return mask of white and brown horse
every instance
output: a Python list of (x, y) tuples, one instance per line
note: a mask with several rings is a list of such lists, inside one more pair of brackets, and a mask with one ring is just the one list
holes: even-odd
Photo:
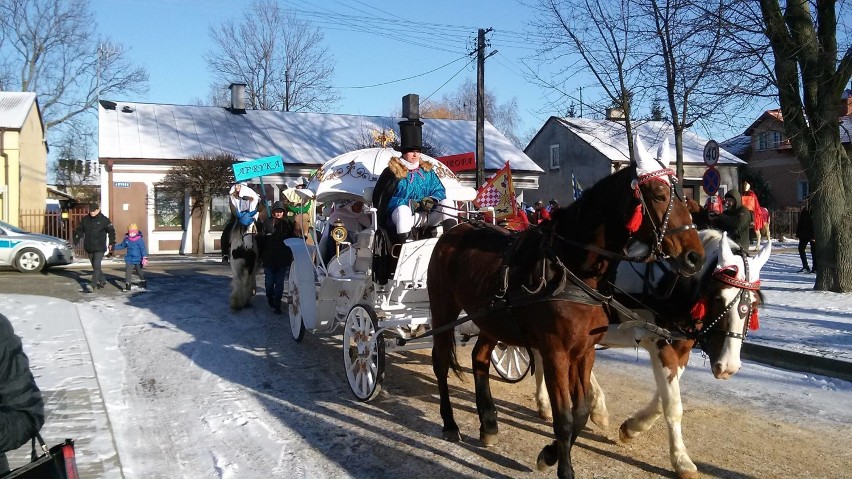
[[(751, 258), (723, 233), (713, 230), (703, 230), (699, 232), (707, 256), (700, 274), (687, 278), (679, 278), (674, 285), (666, 282), (674, 277), (666, 270), (665, 263), (644, 264), (622, 263), (617, 273), (616, 288), (633, 296), (642, 298), (642, 302), (656, 312), (656, 316), (647, 309), (634, 309), (637, 313), (674, 332), (682, 338), (667, 342), (641, 328), (619, 329), (617, 323), (611, 326), (599, 345), (614, 348), (645, 348), (649, 353), (657, 390), (648, 405), (636, 412), (619, 427), (619, 439), (625, 443), (648, 430), (661, 415), (665, 416), (669, 436), (670, 456), (673, 467), (680, 478), (698, 478), (697, 468), (689, 456), (681, 432), (682, 406), (680, 388), (680, 379), (688, 362), (691, 350), (697, 342), (709, 359), (712, 371), (716, 379), (728, 379), (741, 368), (740, 351), (748, 330), (757, 328), (757, 306), (761, 301), (759, 275), (771, 252), (771, 245), (768, 241), (756, 257)], [(608, 415), (603, 392), (592, 373), (589, 399), (591, 421), (602, 428), (608, 427)], [(541, 418), (550, 419), (550, 401), (542, 382), (541, 368), (536, 368), (536, 399)], [(537, 351), (533, 351), (534, 361), (538, 361)]]
[(255, 229), (250, 226), (243, 225), (236, 220), (230, 234), (230, 264), (233, 276), (231, 281), (230, 304), (231, 309), (237, 311), (251, 306), (251, 301), (257, 290), (257, 283), (256, 279), (260, 258), (260, 250)]

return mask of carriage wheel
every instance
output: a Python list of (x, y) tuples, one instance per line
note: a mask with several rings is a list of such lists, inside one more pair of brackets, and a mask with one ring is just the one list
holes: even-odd
[(352, 307), (347, 316), (343, 336), (343, 355), (345, 371), (351, 391), (360, 401), (365, 402), (369, 401), (376, 397), (380, 391), (384, 377), (385, 357), (384, 343), (381, 335), (376, 335), (378, 321), (376, 314), (372, 307), (358, 304)]
[(529, 350), (525, 348), (514, 346), (509, 346), (499, 341), (491, 355), (491, 361), (498, 375), (504, 380), (510, 383), (515, 383), (520, 381), (526, 376), (530, 369), (531, 365)]
[(300, 310), (300, 294), (298, 289), (298, 285), (295, 279), (298, 277), (296, 273), (296, 263), (293, 262), (288, 280), (288, 288), (290, 292), (290, 300), (288, 306), (288, 313), (291, 332), (293, 339), (297, 342), (301, 342), (304, 336), (305, 329)]

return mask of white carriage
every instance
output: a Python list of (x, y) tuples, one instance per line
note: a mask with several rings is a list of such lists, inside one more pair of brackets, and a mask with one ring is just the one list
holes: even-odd
[[(384, 376), (385, 356), (387, 351), (431, 348), (431, 337), (418, 338), (431, 329), (429, 301), (426, 287), (428, 265), (437, 237), (409, 242), (394, 248), (393, 254), (398, 257), (396, 267), (387, 283), (378, 285), (373, 279), (374, 242), (377, 231), (376, 211), (371, 202), (373, 187), (392, 156), (401, 155), (390, 148), (371, 148), (347, 153), (330, 160), (312, 178), (302, 195), (323, 204), (362, 201), (367, 205), (363, 213), (370, 216), (369, 226), (357, 232), (347, 232), (341, 224), (328, 225), (326, 238), (332, 237), (336, 242), (330, 255), (324, 241), (310, 244), (300, 237), (284, 241), (293, 251), (294, 258), (289, 277), (289, 289), (285, 294), (292, 336), (298, 343), (307, 331), (329, 335), (343, 326), (343, 362), (350, 389), (360, 401), (370, 401), (380, 392)], [(523, 379), (530, 367), (529, 353), (523, 349), (499, 347), (492, 356), (492, 362), (501, 377), (510, 382)], [(424, 159), (433, 163), (450, 199), (467, 203), (475, 197), (475, 190), (462, 185), (448, 168), (433, 158), (423, 155)], [(470, 321), (456, 328), (457, 338), (462, 345), (476, 336), (478, 330)], [(352, 242), (344, 241), (348, 235)]]

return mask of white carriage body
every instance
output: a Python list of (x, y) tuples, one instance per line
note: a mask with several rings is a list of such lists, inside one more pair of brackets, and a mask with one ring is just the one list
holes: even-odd
[[(332, 334), (341, 326), (344, 331), (344, 360), (351, 389), (361, 401), (369, 401), (379, 392), (383, 375), (385, 351), (431, 348), (431, 337), (417, 339), (432, 328), (427, 285), (428, 265), (438, 237), (408, 242), (393, 248), (399, 258), (392, 276), (386, 284), (376, 284), (372, 278), (374, 241), (376, 234), (376, 209), (371, 207), (369, 211), (371, 218), (370, 226), (356, 233), (354, 244), (339, 242), (332, 258), (323, 258), (324, 248), (310, 245), (302, 238), (290, 238), (284, 242), (292, 250), (294, 258), (284, 299), (289, 303), (290, 325), (294, 339), (300, 341), (305, 331), (322, 334)], [(321, 201), (369, 201), (374, 184), (392, 156), (400, 154), (386, 148), (374, 148), (347, 153), (327, 162), (310, 182), (303, 196)], [(475, 196), (475, 190), (462, 186), (446, 166), (424, 155), (426, 159), (437, 165), (449, 199), (470, 202)], [(458, 341), (464, 344), (478, 333), (476, 326), (469, 322), (456, 329)], [(529, 365), (529, 356), (519, 360)]]

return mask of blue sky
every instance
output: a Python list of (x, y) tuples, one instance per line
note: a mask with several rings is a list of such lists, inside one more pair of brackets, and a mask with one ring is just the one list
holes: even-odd
[[(466, 79), (476, 80), (475, 62), (465, 54), (473, 50), (478, 28), (494, 28), (488, 36), (491, 46), (487, 51), (497, 50), (496, 54), (486, 60), (485, 75), (486, 89), (492, 92), (500, 104), (516, 98), (522, 119), (520, 135), (539, 128), (549, 116), (565, 113), (547, 109), (546, 91), (523, 78), (524, 60), (534, 54), (536, 46), (523, 38), (533, 14), (516, 0), (473, 1), (469, 0), (388, 1), (358, 0), (282, 0), (280, 5), (296, 10), (300, 18), (311, 21), (323, 31), (326, 45), (336, 59), (334, 86), (340, 87), (341, 100), (335, 112), (348, 114), (389, 115), (399, 113), (402, 95), (412, 93), (438, 100), (445, 94), (453, 93)], [(241, 20), (247, 1), (209, 0), (90, 0), (100, 33), (130, 49), (126, 54), (134, 63), (147, 67), (150, 77), (148, 93), (108, 99), (157, 103), (190, 104), (197, 98), (206, 98), (210, 77), (203, 55), (212, 47), (207, 30), (227, 19)], [(760, 110), (743, 116), (740, 129), (698, 133), (724, 140), (739, 133), (759, 116)], [(583, 97), (588, 100), (596, 95), (593, 80), (578, 75), (576, 84), (567, 86), (566, 90), (578, 92), (583, 86)], [(388, 19), (378, 23), (367, 23), (364, 18)], [(404, 80), (370, 88), (351, 88)], [(436, 32), (427, 37), (423, 32)]]

